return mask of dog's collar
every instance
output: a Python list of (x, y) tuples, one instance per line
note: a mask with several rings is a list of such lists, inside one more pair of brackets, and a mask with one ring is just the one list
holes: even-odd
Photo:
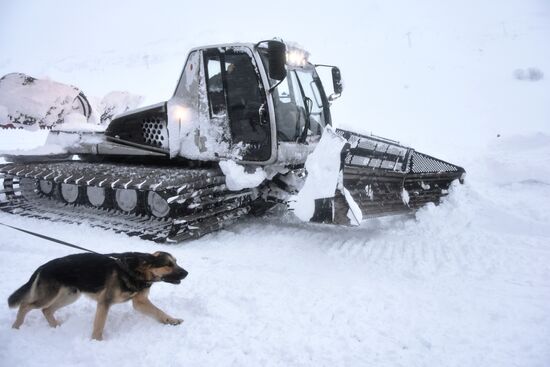
[(154, 283), (154, 282), (145, 280), (139, 274), (132, 270), (119, 258), (112, 256), (108, 256), (110, 259), (114, 260), (121, 270), (129, 276), (131, 280), (132, 280), (140, 285), (133, 284), (124, 281), (126, 287), (133, 291), (139, 291), (149, 287)]

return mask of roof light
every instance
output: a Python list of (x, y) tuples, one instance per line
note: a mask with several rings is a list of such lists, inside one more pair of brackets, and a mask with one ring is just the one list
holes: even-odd
[(302, 67), (306, 65), (308, 61), (309, 53), (305, 50), (298, 47), (292, 45), (292, 46), (287, 44), (287, 48), (286, 61), (288, 65)]

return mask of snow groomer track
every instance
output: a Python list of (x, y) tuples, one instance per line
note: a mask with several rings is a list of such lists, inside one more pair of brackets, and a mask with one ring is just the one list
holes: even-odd
[(250, 211), (250, 204), (254, 195), (253, 190), (229, 191), (225, 184), (225, 176), (218, 168), (176, 169), (172, 167), (149, 167), (101, 163), (89, 163), (77, 161), (63, 161), (54, 163), (10, 164), (0, 165), (0, 210), (13, 214), (59, 222), (74, 223), (86, 223), (92, 226), (109, 229), (156, 242), (178, 242), (197, 237), (222, 228)]

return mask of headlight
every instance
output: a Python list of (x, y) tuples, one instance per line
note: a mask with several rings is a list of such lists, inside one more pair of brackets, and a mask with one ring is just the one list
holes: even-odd
[(188, 108), (181, 106), (175, 106), (173, 110), (173, 115), (176, 121), (183, 123), (187, 122), (189, 119), (191, 114), (189, 108)]

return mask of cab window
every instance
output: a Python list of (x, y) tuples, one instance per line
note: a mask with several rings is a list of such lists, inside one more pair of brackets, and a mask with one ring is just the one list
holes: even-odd
[(271, 130), (267, 110), (266, 95), (255, 66), (254, 61), (248, 53), (238, 48), (215, 48), (205, 52), (204, 62), (206, 67), (207, 89), (210, 113), (211, 117), (226, 117), (229, 122), (233, 144), (243, 146), (243, 160), (265, 161), (271, 157)]
[(222, 59), (220, 54), (210, 54), (205, 56), (206, 71), (207, 89), (209, 104), (210, 116), (212, 117), (226, 113), (226, 104), (223, 85), (222, 70)]

